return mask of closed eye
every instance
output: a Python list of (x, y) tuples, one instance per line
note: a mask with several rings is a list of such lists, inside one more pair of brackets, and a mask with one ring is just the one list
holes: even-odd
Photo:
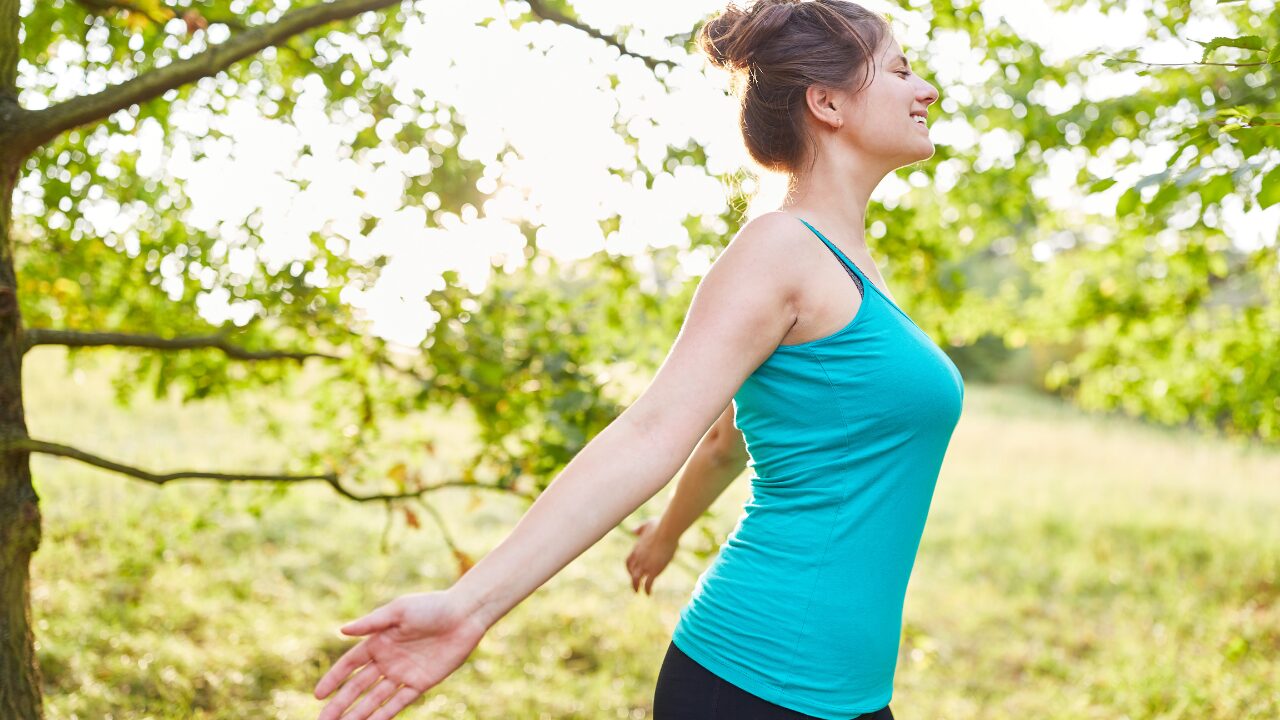
[(900, 76), (905, 77), (911, 73), (908, 71), (898, 71), (894, 74), (899, 74)]

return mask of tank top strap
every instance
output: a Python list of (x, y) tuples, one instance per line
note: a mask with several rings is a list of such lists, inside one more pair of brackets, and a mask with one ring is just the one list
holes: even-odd
[(800, 221), (814, 233), (837, 257), (847, 268), (857, 273), (861, 281), (865, 282), (869, 282), (864, 273), (841, 251), (815, 228), (805, 220), (797, 217)]
[(870, 284), (874, 290), (876, 295), (914, 326), (920, 328), (912, 319), (873, 282), (867, 278), (860, 268), (814, 227), (802, 218), (794, 215), (798, 219), (825, 243), (828, 247), (847, 267), (852, 269), (862, 279), (859, 288), (861, 292), (863, 284)]

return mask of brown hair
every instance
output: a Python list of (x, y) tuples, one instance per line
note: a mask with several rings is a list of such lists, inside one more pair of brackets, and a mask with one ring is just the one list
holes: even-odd
[[(806, 111), (805, 93), (810, 84), (859, 92), (865, 87), (874, 67), (873, 52), (892, 30), (884, 17), (849, 0), (757, 0), (743, 9), (731, 1), (722, 13), (704, 23), (696, 39), (713, 64), (731, 71), (741, 100), (740, 126), (749, 154), (760, 165), (771, 170), (795, 174), (807, 162), (811, 166), (818, 148), (803, 119)], [(854, 89), (853, 76), (857, 70), (864, 70), (863, 86)]]

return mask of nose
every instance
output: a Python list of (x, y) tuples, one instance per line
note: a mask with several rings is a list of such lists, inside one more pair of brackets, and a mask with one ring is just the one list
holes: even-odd
[(925, 81), (923, 91), (918, 95), (918, 99), (926, 106), (927, 106), (935, 102), (939, 97), (939, 92), (932, 84)]

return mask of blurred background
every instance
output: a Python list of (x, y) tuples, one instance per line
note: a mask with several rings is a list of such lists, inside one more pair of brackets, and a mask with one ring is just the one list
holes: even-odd
[[(402, 593), (444, 588), (501, 539), (558, 471), (644, 389), (675, 338), (698, 280), (747, 218), (778, 207), (785, 180), (751, 165), (741, 139), (728, 75), (706, 64), (691, 38), (724, 3), (564, 1), (0, 0), (0, 166), (13, 202), (3, 209), (2, 277), (11, 278), (24, 332), (4, 331), (25, 353), (21, 371), (0, 378), (5, 397), (20, 396), (32, 445), (30, 480), (42, 503), (43, 539), (30, 560), (30, 602), (43, 705), (48, 718), (310, 718), (320, 711), (312, 686), (348, 645), (337, 626)], [(861, 3), (886, 15), (914, 70), (941, 91), (928, 117), (935, 156), (885, 178), (871, 198), (867, 242), (899, 303), (952, 357), (966, 379), (966, 406), (943, 468), (907, 599), (893, 710), (903, 718), (1280, 718), (1280, 160), (1280, 9), (1275, 1), (918, 0)], [(662, 512), (674, 483), (495, 626), (468, 663), (401, 716), (465, 718), (645, 718), (675, 616), (751, 492), (746, 471), (688, 534), (651, 596), (633, 594), (623, 562), (634, 541), (628, 529)]]

